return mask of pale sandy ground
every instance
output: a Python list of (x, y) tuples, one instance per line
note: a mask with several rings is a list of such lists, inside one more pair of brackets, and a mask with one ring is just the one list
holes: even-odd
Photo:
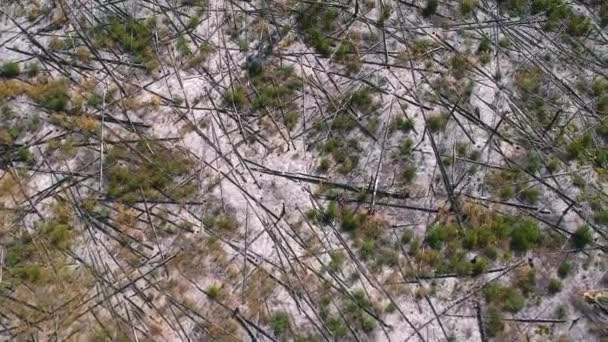
[[(209, 137), (217, 136), (218, 147), (235, 166), (246, 182), (239, 177), (232, 177), (244, 188), (277, 216), (284, 204), (288, 213), (311, 208), (310, 191), (314, 191), (314, 186), (256, 172), (258, 187), (234, 154), (228, 138), (220, 135), (218, 124), (209, 111), (193, 110), (186, 114), (194, 122), (209, 121), (207, 127), (201, 130)], [(437, 295), (431, 298), (436, 311), (440, 313), (471, 315), (471, 318), (441, 317), (444, 328), (458, 340), (480, 340), (479, 331), (473, 305), (468, 301), (461, 305), (451, 306), (454, 301), (464, 296), (475, 286), (492, 277), (488, 275), (474, 280), (464, 282), (448, 280), (438, 282)], [(247, 247), (263, 259), (277, 262), (276, 248), (254, 212), (267, 223), (274, 220), (237, 187), (226, 180), (205, 198), (223, 198), (224, 203), (233, 209), (239, 222), (248, 221), (249, 236), (259, 236)], [(244, 157), (273, 170), (295, 173), (314, 173), (317, 151), (307, 151), (305, 138), (294, 141), (295, 147), (287, 152), (285, 144), (277, 134), (270, 138), (278, 146), (274, 152), (266, 154), (257, 146), (240, 145), (239, 152)], [(183, 134), (182, 123), (176, 124), (177, 117), (166, 107), (155, 113), (137, 113), (141, 119), (152, 126), (150, 134), (159, 138), (182, 136), (179, 144), (204, 161), (225, 172), (231, 171), (226, 163), (218, 160), (215, 151), (194, 132)], [(447, 207), (446, 194), (438, 178), (439, 172), (428, 139), (424, 139), (415, 153), (415, 161), (419, 167), (416, 182), (412, 187), (413, 197), (407, 204), (428, 207)], [(520, 318), (553, 317), (555, 308), (560, 304), (568, 304), (572, 296), (580, 296), (580, 291), (595, 287), (606, 269), (602, 258), (584, 271), (579, 267), (574, 276), (565, 280), (562, 292), (552, 297), (545, 297), (537, 304), (530, 304), (516, 316)], [(384, 79), (386, 94), (382, 95), (383, 108), (381, 122), (388, 123), (390, 118), (401, 114), (401, 109), (390, 104), (397, 101), (393, 93), (410, 98), (400, 84), (409, 88), (414, 85), (410, 70), (396, 69), (389, 71), (371, 65), (360, 72), (368, 79)], [(149, 89), (167, 96), (178, 96), (190, 100), (202, 96), (203, 100), (196, 106), (209, 107), (212, 103), (206, 95), (208, 90), (216, 104), (222, 102), (221, 93), (215, 92), (205, 80), (185, 71), (180, 71), (185, 94), (181, 92), (178, 80), (174, 74), (155, 84)], [(480, 79), (473, 89), (470, 106), (479, 108), (480, 120), (494, 127), (499, 118), (495, 111), (486, 106), (480, 99), (493, 104), (501, 111), (509, 111), (505, 93), (487, 79)], [(417, 301), (410, 295), (398, 299), (399, 307), (416, 326), (424, 326), (421, 332), (429, 342), (443, 340), (443, 335), (429, 307), (423, 300)], [(533, 332), (539, 326), (532, 324), (521, 324), (515, 327), (517, 334), (537, 341), (554, 340), (563, 333), (571, 340), (593, 340), (589, 334), (587, 321), (583, 319), (572, 327), (568, 324), (553, 325), (551, 336), (539, 336)], [(381, 144), (361, 139), (363, 150), (360, 166), (353, 176), (339, 180), (365, 185), (373, 175), (380, 157)], [(386, 208), (381, 214), (393, 224), (414, 223), (415, 232), (422, 236), (427, 225), (434, 216), (413, 211), (400, 211)], [(387, 333), (391, 341), (416, 340), (412, 330), (398, 314), (390, 314), (385, 321), (393, 327)], [(501, 157), (486, 144), (488, 133), (478, 128), (468, 127), (473, 134), (476, 148), (482, 152), (480, 160), (495, 165), (501, 163)], [(269, 302), (276, 308), (289, 311), (298, 325), (306, 323), (305, 315), (299, 313), (291, 297), (283, 290), (276, 290)], [(215, 43), (220, 45), (220, 33), (216, 30), (224, 18), (222, 12), (214, 12), (197, 28), (197, 33)], [(445, 132), (436, 136), (438, 145), (451, 148), (454, 142), (465, 141), (466, 137), (452, 119)], [(379, 178), (379, 188), (388, 190), (395, 176), (395, 168), (388, 157), (384, 159)], [(486, 171), (477, 173), (464, 189), (456, 189), (476, 196), (485, 197), (491, 195), (481, 187)], [(545, 194), (539, 208), (559, 215), (567, 205), (556, 196)], [(423, 138), (424, 122), (420, 112), (411, 104), (407, 110), (408, 116), (414, 119), (416, 133), (410, 133), (410, 137), (417, 142)], [(512, 59), (501, 55), (498, 59), (503, 77), (503, 84), (508, 88), (513, 69)], [(216, 52), (206, 63), (211, 74), (225, 70), (225, 58)], [(34, 191), (48, 187), (56, 181), (47, 175), (37, 175), (28, 186)], [(450, 41), (459, 50), (465, 48), (454, 32), (435, 29), (434, 33)], [(2, 21), (0, 28), (3, 43), (18, 31), (10, 22)], [(564, 217), (563, 226), (572, 231), (583, 221), (571, 212)], [(555, 270), (557, 262), (553, 265), (538, 264), (537, 273), (539, 279)], [(25, 50), (32, 48), (22, 35), (7, 44)], [(202, 275), (195, 281), (202, 288), (214, 283), (216, 277)], [(21, 59), (20, 55), (6, 49), (0, 49), (2, 60)], [(390, 137), (386, 144), (396, 150), (402, 137), (400, 132)], [(245, 54), (231, 50), (234, 64), (240, 65), (245, 61)], [(503, 142), (500, 147), (509, 155), (518, 155), (516, 148)], [(490, 75), (497, 69), (495, 58), (482, 68)], [(317, 63), (310, 59), (298, 59), (304, 65), (303, 74), (312, 75), (308, 62)], [(307, 47), (295, 42), (286, 50), (290, 52), (302, 51)], [(380, 330), (368, 340), (386, 340), (386, 336)], [(207, 300), (194, 292), (188, 295), (201, 304)], [(223, 0), (210, 1), (212, 8), (224, 8)], [(165, 339), (170, 340), (179, 338), (167, 329)], [(569, 318), (576, 319), (579, 315), (571, 306)], [(575, 264), (579, 265), (588, 257), (579, 255)], [(82, 157), (78, 156), (68, 164), (74, 167)], [(173, 240), (162, 241), (163, 248), (169, 248)], [(18, 108), (25, 113), (30, 106), (24, 103)], [(36, 217), (28, 217), (28, 226), (32, 225)], [(232, 134), (231, 141), (239, 141), (238, 134)], [(225, 77), (220, 83), (227, 87), (229, 81)], [(307, 106), (315, 104), (310, 100), (303, 100)], [(528, 56), (522, 56), (517, 63), (522, 63)], [(563, 70), (564, 79), (568, 77), (568, 70)], [(149, 80), (140, 77), (141, 85)], [(233, 130), (237, 126), (225, 121)], [(408, 16), (413, 20), (417, 15), (412, 13)], [(330, 63), (325, 63), (324, 68), (331, 68)], [(417, 82), (421, 82), (420, 75), (416, 74)], [(228, 47), (237, 48), (231, 41)], [(422, 281), (427, 288), (431, 283)], [(295, 69), (301, 73), (299, 64)], [(378, 14), (371, 12), (370, 18)], [(63, 169), (67, 165), (56, 165)], [(44, 202), (39, 209), (44, 210)]]

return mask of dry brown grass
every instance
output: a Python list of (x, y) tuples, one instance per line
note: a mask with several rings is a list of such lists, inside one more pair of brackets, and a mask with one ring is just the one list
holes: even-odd
[(74, 123), (77, 128), (81, 130), (86, 132), (93, 133), (97, 131), (99, 126), (99, 121), (96, 119), (88, 115), (82, 115), (74, 118)]

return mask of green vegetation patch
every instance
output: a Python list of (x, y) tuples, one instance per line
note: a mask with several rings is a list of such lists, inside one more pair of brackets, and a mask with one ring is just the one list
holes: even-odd
[(531, 66), (525, 66), (516, 71), (514, 78), (514, 84), (516, 92), (525, 108), (528, 115), (532, 116), (532, 120), (538, 122), (539, 127), (545, 128), (550, 123), (554, 116), (554, 109), (546, 107), (545, 102), (549, 94), (546, 88), (547, 84), (543, 70), (539, 67), (530, 65)]
[(591, 23), (589, 19), (584, 16), (576, 14), (566, 2), (562, 0), (533, 0), (531, 4), (531, 13), (534, 14), (545, 13), (546, 19), (544, 29), (548, 31), (556, 31), (561, 22), (566, 22), (567, 30), (568, 33), (573, 36), (581, 36), (586, 34), (591, 28)]
[(264, 66), (256, 64), (252, 64), (249, 68), (248, 72), (252, 85), (250, 90), (241, 85), (232, 85), (224, 94), (224, 104), (240, 110), (249, 110), (253, 112), (257, 112), (268, 113), (281, 122), (290, 130), (294, 129), (299, 121), (300, 115), (297, 109), (297, 103), (295, 99), (299, 91), (302, 87), (302, 80), (294, 71), (293, 67), (289, 66)]
[(322, 132), (331, 129), (334, 133), (346, 134), (358, 127), (362, 127), (365, 133), (375, 134), (379, 124), (378, 111), (381, 107), (381, 103), (376, 98), (372, 89), (367, 86), (346, 94), (338, 99), (334, 99), (328, 106), (326, 115), (327, 119), (315, 123), (315, 132)]
[(486, 286), (483, 291), (486, 301), (490, 304), (495, 306), (503, 311), (514, 313), (519, 312), (525, 305), (525, 299), (520, 290), (510, 286), (501, 284), (497, 282), (493, 282)]
[(328, 6), (323, 3), (310, 4), (302, 5), (296, 18), (299, 28), (303, 34), (304, 40), (307, 44), (315, 49), (315, 51), (324, 57), (329, 57), (333, 50), (330, 34), (336, 29), (336, 25), (339, 14), (336, 8), (332, 6)]
[(571, 238), (572, 242), (575, 247), (580, 249), (584, 248), (589, 244), (593, 242), (592, 231), (590, 227), (586, 225), (584, 225), (577, 228), (577, 230), (572, 234)]
[(153, 33), (157, 23), (155, 17), (151, 17), (145, 20), (142, 20), (131, 17), (127, 18), (111, 17), (107, 19), (107, 23), (100, 26), (93, 30), (93, 35), (96, 45), (102, 48), (113, 48), (117, 47), (121, 49), (132, 56), (135, 63), (141, 64), (151, 71), (157, 68), (159, 63), (153, 49), (154, 44), (153, 39)]
[[(540, 200), (541, 194), (540, 189), (536, 186), (528, 175), (522, 171), (518, 170), (499, 170), (491, 173), (486, 181), (489, 187), (493, 189), (502, 200), (508, 200), (515, 197), (522, 202), (529, 204), (536, 204)], [(528, 171), (528, 172), (533, 173), (540, 167), (534, 160), (528, 159), (524, 165)]]
[[(29, 233), (23, 233), (20, 237), (10, 240), (6, 245), (5, 267), (7, 271), (3, 278), (3, 282), (10, 282), (15, 281), (24, 282), (30, 285), (43, 285), (49, 278), (48, 273), (52, 271), (49, 262), (56, 259), (64, 259), (63, 252), (71, 247), (75, 236), (70, 208), (64, 203), (57, 203), (52, 209), (51, 217), (44, 223), (39, 226), (35, 232)], [(60, 261), (55, 267), (59, 268), (63, 266)]]
[(204, 217), (203, 222), (204, 226), (210, 229), (214, 230), (219, 233), (233, 233), (237, 231), (239, 227), (239, 224), (233, 212), (229, 212), (224, 210), (220, 208), (216, 208), (207, 212), (207, 213)]
[[(508, 256), (512, 253), (524, 253), (541, 245), (543, 236), (537, 224), (533, 219), (516, 216), (507, 216), (495, 214), (489, 212), (477, 213), (471, 209), (468, 215), (469, 220), (463, 223), (462, 229), (458, 226), (453, 224), (437, 223), (428, 228), (425, 235), (424, 242), (430, 249), (416, 253), (416, 257), (423, 266), (423, 272), (428, 273), (470, 275), (477, 275), (483, 273), (498, 256), (499, 250), (503, 256)], [(474, 259), (468, 256), (472, 252), (477, 255)]]
[(284, 336), (288, 331), (290, 327), (289, 316), (286, 312), (282, 311), (278, 311), (273, 313), (270, 319), (270, 325), (273, 332), (275, 336), (280, 337)]
[(383, 311), (377, 305), (371, 301), (363, 290), (357, 289), (352, 292), (352, 296), (341, 295), (339, 300), (334, 300), (333, 303), (338, 306), (342, 317), (338, 313), (334, 313), (331, 309), (332, 298), (329, 296), (322, 297), (320, 303), (320, 315), (323, 320), (335, 338), (344, 338), (350, 333), (347, 323), (355, 332), (361, 332), (367, 334), (372, 333), (377, 327), (377, 321), (370, 313), (379, 313)]
[(0, 68), (0, 76), (7, 78), (12, 78), (17, 77), (20, 73), (21, 72), (19, 64), (18, 64), (14, 62), (5, 62)]
[(142, 143), (135, 146), (133, 151), (123, 147), (114, 146), (109, 152), (105, 160), (105, 167), (107, 171), (104, 173), (107, 183), (107, 193), (109, 197), (131, 203), (143, 200), (142, 194), (148, 200), (154, 200), (167, 199), (180, 200), (188, 198), (195, 191), (195, 182), (191, 180), (183, 182), (193, 166), (192, 162), (185, 154), (174, 149), (169, 149), (159, 144), (152, 142)]
[(56, 80), (30, 87), (29, 94), (38, 104), (50, 110), (59, 112), (69, 110), (70, 99), (68, 83), (67, 80)]
[(591, 89), (593, 95), (595, 99), (595, 108), (598, 113), (603, 116), (608, 115), (608, 80), (602, 77), (599, 77), (593, 81)]
[(369, 264), (374, 271), (380, 271), (383, 266), (393, 266), (397, 264), (399, 257), (398, 251), (391, 247), (389, 239), (386, 239), (384, 234), (388, 228), (388, 223), (361, 210), (353, 209), (346, 206), (338, 206), (336, 202), (330, 200), (327, 207), (309, 211), (307, 214), (308, 219), (315, 223), (322, 225), (328, 225), (333, 224), (337, 226), (344, 232), (348, 233), (352, 237), (354, 247), (363, 261)]
[[(331, 137), (324, 144), (320, 146), (320, 150), (322, 158), (318, 167), (318, 170), (322, 172), (327, 172), (333, 163), (336, 167), (337, 171), (342, 174), (349, 174), (357, 167), (362, 149), (356, 139), (345, 140), (337, 138)], [(331, 157), (331, 163), (328, 158), (328, 157)]]

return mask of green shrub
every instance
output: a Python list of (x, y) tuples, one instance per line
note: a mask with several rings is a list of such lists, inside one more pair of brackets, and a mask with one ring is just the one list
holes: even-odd
[(410, 51), (413, 56), (411, 57), (417, 58), (421, 57), (424, 55), (436, 46), (434, 41), (433, 41), (429, 39), (416, 39), (414, 42), (413, 46)]
[(316, 334), (308, 334), (304, 335), (299, 335), (294, 337), (294, 342), (317, 342), (322, 340), (320, 336)]
[(331, 252), (330, 255), (331, 261), (330, 259), (329, 267), (332, 271), (336, 272), (342, 269), (344, 262), (346, 258), (344, 253), (340, 251), (334, 251), (336, 252)]
[(176, 48), (178, 52), (179, 52), (181, 56), (190, 56), (192, 55), (192, 51), (189, 46), (188, 42), (184, 36), (185, 35), (179, 35), (176, 42)]
[(414, 238), (414, 234), (412, 230), (408, 229), (406, 229), (401, 235), (400, 242), (405, 245), (406, 244), (408, 244)]
[(397, 311), (397, 307), (395, 303), (393, 302), (389, 302), (391, 303), (387, 304), (384, 310), (384, 312), (389, 314), (394, 312)]
[(285, 335), (288, 331), (290, 327), (289, 319), (289, 315), (285, 312), (281, 311), (278, 311), (273, 313), (270, 319), (270, 326), (275, 336), (280, 337)]
[(27, 65), (27, 74), (29, 78), (31, 78), (35, 77), (39, 74), (40, 68), (38, 63), (34, 62)]
[[(252, 93), (251, 109), (258, 111), (268, 112), (269, 114), (277, 117), (278, 121), (283, 121), (287, 129), (291, 130), (297, 125), (300, 115), (297, 110), (297, 106), (293, 100), (296, 93), (302, 86), (302, 79), (295, 74), (293, 67), (289, 66), (283, 66), (279, 67), (271, 66), (264, 68), (259, 62), (250, 62), (248, 66), (248, 72), (253, 84), (254, 91)], [(247, 106), (247, 100), (246, 93), (244, 88), (236, 89), (232, 92), (227, 94), (227, 98), (226, 103), (233, 103), (241, 108)]]
[(471, 14), (475, 9), (478, 5), (478, 0), (462, 0), (461, 4), (460, 5), (460, 12), (463, 16), (467, 16)]
[(608, 25), (608, 2), (604, 1), (602, 1), (598, 13), (598, 15), (600, 19), (600, 24), (603, 28), (604, 27)]
[(570, 160), (576, 160), (574, 159), (580, 160), (583, 156), (586, 150), (591, 147), (592, 141), (592, 136), (589, 134), (585, 134), (584, 136), (576, 140), (575, 140), (566, 147), (566, 158)]
[(445, 243), (457, 237), (458, 235), (458, 230), (455, 226), (449, 225), (434, 225), (427, 231), (425, 241), (431, 248), (436, 249), (440, 249), (443, 245)]
[(593, 215), (593, 219), (595, 223), (603, 225), (608, 225), (608, 210), (602, 209), (597, 209), (594, 213)]
[(557, 272), (559, 277), (563, 279), (567, 277), (572, 267), (571, 263), (564, 261), (559, 266)]
[(399, 175), (399, 181), (403, 184), (412, 184), (417, 175), (417, 169), (415, 165), (413, 164), (409, 164), (403, 168)]
[(536, 272), (531, 268), (525, 267), (519, 272), (514, 279), (514, 285), (518, 287), (525, 296), (527, 296), (534, 292), (536, 285)]
[(491, 283), (485, 287), (483, 292), (487, 302), (507, 312), (516, 313), (522, 309), (525, 305), (525, 299), (519, 290), (508, 286), (504, 286), (498, 283)]
[(486, 36), (484, 35), (481, 40), (478, 47), (477, 52), (478, 55), (490, 53), (492, 50), (492, 43), (490, 39)]
[(562, 287), (562, 283), (557, 279), (551, 279), (548, 285), (547, 289), (549, 293), (549, 294), (553, 295), (561, 291)]
[(20, 73), (20, 69), (19, 64), (18, 64), (14, 62), (8, 62), (3, 64), (0, 68), (0, 76), (8, 78), (13, 78), (19, 75)]
[(334, 59), (339, 63), (345, 66), (349, 73), (354, 73), (359, 71), (361, 67), (361, 62), (360, 57), (359, 50), (357, 45), (353, 39), (346, 39), (341, 42), (338, 46), (334, 53)]
[(192, 54), (188, 62), (188, 66), (191, 67), (195, 67), (206, 61), (210, 54), (211, 54), (216, 51), (215, 50), (212, 45), (206, 44), (201, 44), (197, 52), (193, 54)]
[(207, 295), (210, 299), (215, 300), (219, 299), (220, 298), (222, 294), (222, 290), (220, 286), (214, 285), (207, 287)]
[(499, 46), (504, 49), (508, 49), (511, 45), (511, 41), (506, 37), (504, 37), (500, 39), (498, 43)]
[(597, 100), (596, 101), (596, 111), (601, 115), (608, 115), (608, 94), (604, 94), (600, 96), (599, 96)]
[(496, 247), (492, 246), (487, 246), (487, 247), (483, 249), (483, 254), (491, 260), (496, 260), (496, 259), (498, 256), (498, 251)]
[(608, 93), (608, 81), (606, 78), (602, 77), (598, 77), (593, 80), (593, 81), (591, 85), (591, 90), (594, 96), (599, 96)]
[[(608, 149), (602, 146), (600, 146), (600, 147), (594, 150), (593, 161), (593, 163), (596, 167), (604, 169), (608, 168)], [(586, 184), (585, 180), (583, 179), (581, 188), (582, 186), (583, 188)]]
[(560, 162), (557, 158), (553, 157), (550, 157), (546, 164), (547, 171), (550, 173), (554, 173), (558, 170)]
[(399, 255), (394, 249), (390, 248), (383, 247), (378, 249), (376, 255), (374, 259), (374, 263), (373, 268), (381, 272), (383, 266), (386, 266), (390, 268), (398, 264), (399, 259)]
[(68, 83), (63, 80), (59, 80), (36, 86), (30, 93), (30, 96), (41, 106), (53, 111), (59, 112), (67, 110), (70, 98), (69, 94)]
[(547, 18), (544, 29), (550, 31), (555, 30), (561, 20), (566, 19), (571, 13), (570, 7), (561, 0), (533, 0), (531, 6), (531, 10), (532, 14), (537, 14), (544, 11)]
[(304, 39), (307, 44), (312, 46), (316, 52), (320, 54), (324, 57), (331, 55), (332, 50), (330, 42), (326, 35), (332, 33), (335, 29), (338, 12), (333, 6), (327, 6), (321, 3), (315, 3), (317, 4), (306, 5), (302, 5), (302, 8), (298, 12), (296, 20), (301, 31), (304, 35)]
[(410, 246), (408, 252), (409, 255), (417, 255), (420, 249), (421, 243), (419, 238), (417, 237), (411, 241)]
[(285, 115), (284, 119), (285, 123), (285, 127), (291, 131), (295, 128), (298, 122), (301, 114), (295, 111), (288, 111)]
[(394, 119), (393, 119), (389, 128), (391, 132), (396, 131), (394, 130), (399, 130), (405, 133), (409, 133), (414, 127), (414, 122), (410, 119), (408, 118), (398, 117)]
[(580, 249), (584, 248), (593, 241), (591, 229), (590, 230), (589, 226), (585, 225), (581, 226), (572, 234), (571, 239), (573, 243), (576, 248)]
[(52, 222), (47, 225), (44, 230), (46, 235), (48, 235), (51, 244), (55, 247), (59, 249), (64, 249), (68, 248), (71, 242), (72, 232), (72, 227), (66, 224)]
[(353, 117), (346, 111), (341, 110), (337, 113), (331, 125), (332, 129), (343, 132), (348, 132), (357, 127), (357, 123)]
[(357, 140), (353, 139), (346, 140), (334, 138), (329, 138), (320, 148), (322, 154), (330, 154), (338, 166), (337, 171), (342, 174), (349, 174), (353, 169), (357, 167), (361, 150)]
[(591, 23), (590, 19), (583, 15), (579, 15), (571, 14), (568, 19), (567, 24), (567, 30), (570, 35), (575, 36), (581, 36), (586, 35), (590, 31), (591, 27)]
[(541, 166), (541, 159), (537, 152), (531, 152), (527, 154), (526, 159), (524, 165), (525, 170), (529, 172), (530, 173), (534, 174), (540, 170)]
[(424, 17), (428, 17), (436, 13), (438, 6), (438, 0), (427, 0), (426, 4), (423, 10), (422, 9), (422, 14)]
[(408, 158), (411, 154), (414, 143), (412, 139), (408, 137), (409, 138), (404, 139), (400, 145), (399, 146), (399, 152), (402, 159), (407, 160)]
[(459, 157), (465, 157), (467, 153), (469, 148), (469, 144), (465, 143), (456, 143), (455, 149), (456, 151), (456, 155)]
[(235, 108), (239, 109), (243, 108), (248, 101), (246, 89), (242, 86), (238, 85), (232, 88), (224, 93), (224, 99), (225, 103), (235, 107)]
[(103, 96), (97, 93), (93, 93), (88, 97), (87, 101), (87, 105), (94, 108), (98, 108), (102, 105), (103, 101)]
[(29, 237), (24, 237), (10, 242), (7, 247), (5, 259), (6, 265), (9, 269), (17, 266), (23, 262), (28, 260), (32, 258), (36, 251)]
[[(140, 200), (142, 191), (148, 200), (164, 198), (170, 196), (177, 200), (186, 198), (192, 194), (188, 191), (196, 181), (192, 180), (184, 183), (179, 181), (192, 169), (192, 162), (186, 154), (174, 149), (169, 149), (159, 143), (147, 142), (147, 144), (141, 143), (136, 146), (137, 153), (115, 146), (109, 151), (108, 156), (104, 162), (107, 170), (104, 174), (108, 183), (107, 190), (108, 197), (129, 202)], [(135, 156), (146, 155), (146, 159), (140, 159)], [(148, 146), (153, 152), (148, 151)]]
[(234, 232), (238, 229), (239, 225), (237, 220), (233, 212), (227, 212), (222, 209), (214, 209), (205, 215), (203, 219), (203, 223), (207, 228), (216, 230), (220, 232)]
[(504, 329), (504, 325), (501, 313), (496, 307), (490, 307), (488, 310), (487, 317), (484, 323), (484, 330), (486, 334), (490, 337), (494, 337), (501, 333)]
[[(593, 158), (593, 162), (596, 167), (605, 169), (608, 168), (608, 149), (604, 147), (599, 147), (593, 151), (594, 153)], [(583, 186), (587, 184), (586, 183), (583, 179)]]
[(437, 114), (439, 115), (434, 115), (428, 118), (427, 123), (428, 121), (428, 128), (429, 128), (431, 132), (435, 132), (442, 131), (446, 128), (448, 121), (448, 115), (444, 114)]
[(483, 273), (488, 269), (489, 265), (490, 265), (488, 260), (482, 257), (477, 257), (476, 261), (473, 264), (472, 269), (471, 271), (474, 276), (479, 275)]
[(519, 91), (524, 99), (527, 100), (529, 95), (527, 94), (536, 94), (540, 91), (542, 84), (544, 80), (544, 74), (543, 70), (536, 66), (528, 66), (521, 69), (516, 72), (514, 81), (516, 87)]
[(330, 170), (329, 169), (331, 166), (331, 162), (329, 158), (325, 157), (321, 159), (318, 167), (318, 171), (322, 173), (325, 173)]
[(314, 29), (307, 32), (309, 44), (311, 44), (317, 53), (318, 53), (323, 57), (329, 57), (331, 54), (331, 45), (330, 40), (319, 31)]
[(526, 203), (531, 204), (536, 204), (538, 201), (540, 197), (540, 191), (535, 187), (530, 187), (521, 191), (519, 195), (520, 200)]
[(352, 211), (348, 210), (344, 210), (341, 214), (341, 230), (348, 232), (353, 232), (357, 230), (361, 226), (365, 219), (365, 214), (359, 213)]
[(131, 55), (135, 63), (143, 64), (150, 72), (158, 66), (158, 61), (152, 47), (154, 46), (153, 39), (153, 34), (156, 24), (156, 18), (152, 17), (145, 21), (130, 17), (116, 17), (109, 18), (107, 26), (98, 28), (94, 31), (95, 39), (98, 46), (105, 47), (119, 46), (125, 52)]
[(510, 13), (514, 15), (520, 16), (524, 14), (525, 14), (526, 9), (528, 4), (528, 0), (508, 0), (506, 1), (500, 1), (502, 2), (506, 2), (507, 8)]
[[(603, 77), (597, 77), (593, 82), (591, 88), (593, 94), (596, 98), (596, 110), (599, 114), (603, 115), (608, 114), (608, 81)], [(604, 131), (608, 132), (608, 128), (604, 128), (601, 134), (604, 136), (608, 135), (608, 133), (603, 134)], [(604, 120), (602, 123), (602, 127), (607, 125)]]
[(521, 219), (514, 222), (510, 236), (511, 236), (511, 240), (510, 244), (513, 251), (523, 253), (536, 246), (540, 243), (541, 239), (541, 234), (537, 224), (530, 219)]
[(221, 213), (215, 217), (213, 224), (213, 228), (214, 227), (221, 231), (234, 231), (239, 228), (238, 227), (238, 222), (232, 214), (225, 213)]
[(13, 161), (26, 162), (32, 162), (33, 160), (33, 155), (29, 149), (28, 147), (22, 147), (18, 149), (17, 148), (16, 154), (13, 160)]
[(328, 320), (326, 324), (333, 336), (338, 337), (345, 337), (348, 333), (348, 328), (340, 318), (333, 318)]
[(39, 265), (26, 265), (16, 269), (16, 275), (20, 280), (34, 284), (39, 284), (43, 277), (43, 271)]
[(187, 24), (187, 28), (191, 30), (193, 30), (201, 23), (201, 19), (200, 16), (196, 15), (193, 15), (189, 20)]
[(556, 315), (558, 319), (566, 319), (568, 315), (568, 308), (567, 306), (562, 304), (557, 307), (555, 314)]
[(349, 104), (355, 109), (362, 113), (371, 113), (378, 109), (379, 104), (375, 100), (373, 96), (373, 92), (371, 88), (367, 87), (364, 87), (352, 93)]
[(443, 260), (443, 264), (438, 269), (439, 273), (454, 273), (461, 276), (470, 275), (473, 271), (473, 266), (474, 266), (462, 252), (455, 251), (449, 259)]
[(388, 20), (393, 12), (393, 9), (391, 4), (383, 1), (383, 2), (379, 3), (381, 4), (380, 14), (378, 20), (378, 25), (383, 26), (386, 20)]
[(368, 300), (366, 294), (361, 290), (356, 290), (352, 294), (353, 298), (344, 298), (342, 304), (344, 313), (351, 325), (355, 328), (363, 331), (367, 333), (372, 332), (376, 327), (376, 321), (365, 310), (374, 312), (373, 304)]
[(463, 79), (466, 74), (467, 68), (469, 64), (466, 55), (462, 54), (457, 54), (451, 58), (449, 64), (452, 75), (457, 79)]
[(253, 101), (253, 108), (257, 110), (266, 108), (273, 109), (284, 108), (288, 106), (291, 99), (296, 90), (300, 87), (301, 84), (298, 77), (292, 74), (291, 68), (269, 69), (253, 79), (256, 89), (255, 98)]
[(336, 202), (334, 201), (330, 201), (326, 209), (325, 210), (321, 209), (318, 210), (317, 215), (315, 221), (324, 225), (329, 225), (334, 222), (338, 215)]

